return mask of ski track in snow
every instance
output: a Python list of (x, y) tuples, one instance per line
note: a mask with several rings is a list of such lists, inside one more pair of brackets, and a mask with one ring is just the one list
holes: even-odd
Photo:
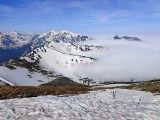
[[(160, 96), (154, 96), (152, 93), (133, 90), (119, 89), (116, 90), (116, 99), (113, 98), (112, 93), (113, 90), (106, 89), (108, 90), (98, 91), (93, 91), (89, 93), (66, 97), (48, 96), (42, 96), (31, 98), (25, 98), (21, 99), (17, 98), (18, 99), (2, 100), (0, 102), (0, 120), (16, 120), (14, 119), (23, 120), (160, 120)], [(141, 99), (140, 103), (136, 109), (139, 99)]]

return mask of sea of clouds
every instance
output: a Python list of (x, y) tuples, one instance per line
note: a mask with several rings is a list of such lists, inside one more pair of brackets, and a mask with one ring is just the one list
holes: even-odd
[(80, 43), (78, 44), (99, 45), (100, 45), (104, 47), (104, 49), (86, 52), (76, 53), (83, 55), (92, 57), (97, 59), (97, 61), (96, 62), (92, 64), (78, 65), (70, 68), (63, 72), (68, 76), (73, 76), (94, 78), (93, 79), (98, 82), (111, 81), (131, 81), (131, 78), (134, 78), (136, 82), (137, 81), (148, 80), (158, 78), (160, 78), (160, 37), (158, 36), (140, 36), (139, 38), (143, 40), (144, 41), (136, 41), (118, 40), (114, 40), (110, 38), (106, 37), (99, 37), (89, 41)]

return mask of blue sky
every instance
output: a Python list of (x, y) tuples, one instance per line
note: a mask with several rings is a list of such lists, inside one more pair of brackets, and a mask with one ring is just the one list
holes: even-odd
[(160, 34), (160, 0), (0, 0), (0, 31), (4, 32), (7, 31), (31, 32), (45, 32), (51, 30), (56, 30), (58, 31), (63, 29), (83, 34), (95, 34), (99, 35), (104, 34)]

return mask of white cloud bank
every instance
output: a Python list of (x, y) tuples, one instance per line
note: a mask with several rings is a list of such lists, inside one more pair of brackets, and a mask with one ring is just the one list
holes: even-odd
[(156, 78), (160, 78), (160, 41), (160, 37), (156, 37), (150, 36), (146, 37), (142, 36), (141, 38), (145, 41), (142, 42), (134, 41), (119, 40), (103, 39), (99, 39), (91, 41), (82, 44), (90, 44), (101, 45), (105, 48), (102, 50), (94, 51), (83, 53), (81, 54), (96, 58), (99, 60), (95, 63), (90, 65), (86, 65), (82, 66), (82, 65), (78, 66), (74, 66), (74, 67), (69, 69), (65, 74), (70, 76), (77, 75), (75, 76), (89, 77), (94, 79), (98, 82), (103, 81), (128, 81), (132, 80), (129, 78), (134, 78), (139, 81), (144, 80), (148, 80)]

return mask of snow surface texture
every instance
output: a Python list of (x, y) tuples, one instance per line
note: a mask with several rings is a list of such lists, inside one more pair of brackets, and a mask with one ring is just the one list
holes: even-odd
[(112, 94), (113, 90), (109, 90), (101, 91), (93, 91), (89, 93), (66, 97), (48, 96), (41, 96), (33, 98), (14, 99), (6, 100), (1, 100), (0, 103), (0, 119), (3, 120), (13, 120), (17, 119), (30, 120), (160, 120), (160, 96), (155, 96), (151, 93), (133, 90), (118, 89), (113, 91), (116, 91), (116, 95), (115, 99), (114, 99)]
[(14, 84), (8, 81), (1, 77), (0, 78), (0, 85), (9, 84), (10, 85), (14, 85)]
[(48, 77), (40, 73), (34, 72), (30, 72), (26, 69), (25, 68), (17, 67), (17, 68), (12, 70), (8, 68), (1, 66), (0, 69), (0, 80), (4, 82), (2, 83), (7, 83), (11, 85), (15, 85), (28, 86), (34, 86), (32, 85), (36, 86), (50, 81), (56, 78), (51, 77)]
[[(47, 68), (48, 67), (55, 70), (60, 73), (64, 70), (65, 70), (65, 68), (72, 66), (76, 64), (89, 64), (95, 61), (93, 60), (95, 59), (83, 56), (74, 55), (74, 54), (65, 53), (63, 50), (64, 47), (62, 46), (60, 46), (56, 49), (57, 48), (53, 47), (57, 45), (54, 41), (50, 43), (49, 46), (46, 46), (39, 48), (36, 49), (27, 56), (32, 56), (30, 57), (35, 59), (33, 60), (39, 60), (43, 66)], [(27, 57), (26, 59), (28, 60)], [(64, 52), (61, 52), (62, 51)], [(33, 56), (35, 57), (32, 57)]]

